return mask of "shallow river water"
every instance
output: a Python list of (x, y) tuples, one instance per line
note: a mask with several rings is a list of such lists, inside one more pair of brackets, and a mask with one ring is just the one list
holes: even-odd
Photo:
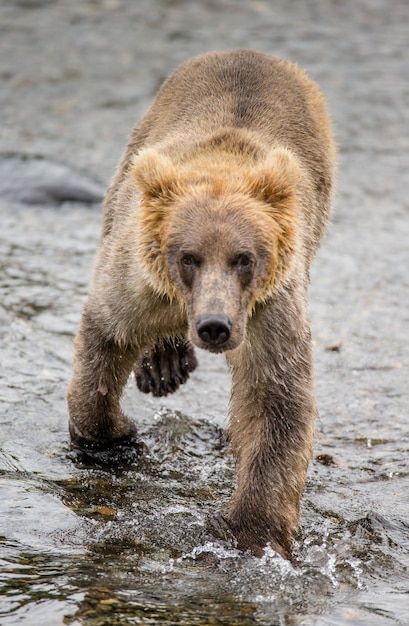
[[(211, 2), (27, 2), (4, 2), (4, 54), (0, 56), (4, 126), (0, 150), (0, 624), (114, 626), (119, 624), (262, 626), (409, 625), (409, 315), (409, 206), (406, 185), (409, 161), (407, 6), (405, 1), (325, 3)], [(131, 125), (156, 90), (157, 82), (182, 59), (206, 49), (248, 45), (300, 61), (328, 92), (340, 144), (339, 188), (333, 224), (313, 267), (311, 309), (315, 346), (317, 400), (320, 410), (315, 447), (302, 504), (302, 525), (290, 564), (267, 549), (261, 560), (237, 551), (223, 515), (234, 486), (233, 463), (224, 436), (230, 381), (223, 359), (200, 352), (198, 369), (176, 396), (159, 400), (140, 394), (131, 378), (122, 404), (138, 425), (143, 445), (138, 456), (107, 466), (103, 457), (97, 467), (69, 452), (65, 395), (71, 367), (72, 341), (85, 297), (99, 234), (100, 199)], [(121, 68), (116, 100), (103, 100), (101, 40), (111, 43), (113, 59)], [(68, 98), (69, 85), (84, 100)], [(109, 77), (118, 69), (105, 58)], [(135, 42), (130, 24), (134, 24), (142, 40)], [(292, 25), (292, 37), (283, 36), (283, 28)], [(29, 100), (20, 96), (31, 88)]]

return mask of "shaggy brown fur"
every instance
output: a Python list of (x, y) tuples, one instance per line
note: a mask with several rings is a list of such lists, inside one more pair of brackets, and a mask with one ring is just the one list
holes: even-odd
[(140, 390), (162, 396), (176, 389), (196, 366), (192, 343), (213, 352), (225, 352), (232, 374), (230, 438), (237, 465), (237, 486), (227, 513), (239, 547), (260, 554), (268, 541), (282, 555), (289, 556), (292, 533), (298, 528), (300, 499), (311, 454), (316, 411), (313, 394), (311, 342), (308, 313), (309, 266), (322, 235), (330, 207), (335, 151), (323, 95), (301, 70), (286, 61), (248, 50), (207, 54), (182, 65), (163, 85), (149, 111), (135, 129), (106, 197), (103, 229), (94, 277), (76, 341), (73, 375), (68, 394), (72, 443), (77, 446), (115, 443), (132, 435), (135, 427), (120, 409), (121, 392), (134, 366)]

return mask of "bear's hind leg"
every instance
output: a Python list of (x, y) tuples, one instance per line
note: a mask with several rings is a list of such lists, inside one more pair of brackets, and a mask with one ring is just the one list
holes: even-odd
[(185, 340), (174, 340), (166, 339), (157, 344), (138, 362), (134, 368), (136, 383), (140, 391), (147, 393), (152, 393), (153, 396), (158, 397), (165, 396), (176, 391), (180, 385), (186, 382), (190, 374), (197, 367), (197, 360), (192, 345)]

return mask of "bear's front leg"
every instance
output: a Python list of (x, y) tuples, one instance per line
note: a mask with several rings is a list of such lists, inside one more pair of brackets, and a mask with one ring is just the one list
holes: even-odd
[(75, 343), (75, 351), (72, 377), (67, 396), (70, 418), (69, 427), (72, 444), (80, 448), (96, 447), (132, 439), (136, 433), (135, 426), (123, 412), (120, 407), (121, 394), (137, 356), (135, 347), (128, 345), (121, 345), (112, 338), (107, 336), (106, 327), (97, 315), (85, 309)]
[(197, 366), (197, 361), (193, 347), (190, 343), (183, 339), (176, 339), (172, 340), (166, 339), (153, 347), (134, 368), (137, 386), (141, 392), (150, 393), (155, 397), (165, 396), (176, 391), (180, 385), (186, 382), (190, 374)]
[(232, 368), (232, 387), (230, 437), (237, 468), (237, 487), (230, 504), (229, 520), (240, 550), (250, 550), (257, 556), (261, 556), (267, 543), (286, 559), (290, 556), (293, 533), (298, 529), (300, 500), (304, 485), (308, 465), (312, 452), (312, 443), (316, 413), (312, 387), (312, 367), (310, 334), (307, 325), (297, 329), (297, 324), (281, 327), (276, 326), (283, 312), (271, 315), (265, 310), (250, 320), (247, 339), (238, 350), (232, 352), (228, 359)]

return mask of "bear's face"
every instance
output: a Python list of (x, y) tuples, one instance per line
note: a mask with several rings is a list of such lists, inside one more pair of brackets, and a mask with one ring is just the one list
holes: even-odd
[(286, 150), (276, 150), (267, 163), (262, 162), (249, 168), (231, 163), (227, 168), (225, 161), (215, 166), (215, 155), (209, 155), (209, 166), (206, 172), (206, 156), (201, 157), (200, 164), (175, 165), (168, 157), (150, 149), (136, 157), (133, 173), (140, 193), (140, 203), (136, 216), (138, 262), (143, 265), (144, 275), (154, 290), (171, 298), (177, 297), (186, 310), (192, 343), (216, 353), (237, 348), (245, 337), (246, 322), (257, 302), (267, 301), (289, 273), (297, 242), (297, 193), (298, 167)]
[(188, 198), (183, 201), (176, 202), (165, 233), (163, 249), (170, 278), (185, 306), (189, 323), (190, 339), (197, 346), (213, 352), (221, 352), (238, 348), (245, 335), (246, 321), (256, 301), (265, 290), (265, 282), (270, 280), (274, 263), (274, 248), (262, 232), (262, 227), (252, 215), (257, 213), (254, 200), (240, 196), (213, 198), (203, 193), (202, 197)]

